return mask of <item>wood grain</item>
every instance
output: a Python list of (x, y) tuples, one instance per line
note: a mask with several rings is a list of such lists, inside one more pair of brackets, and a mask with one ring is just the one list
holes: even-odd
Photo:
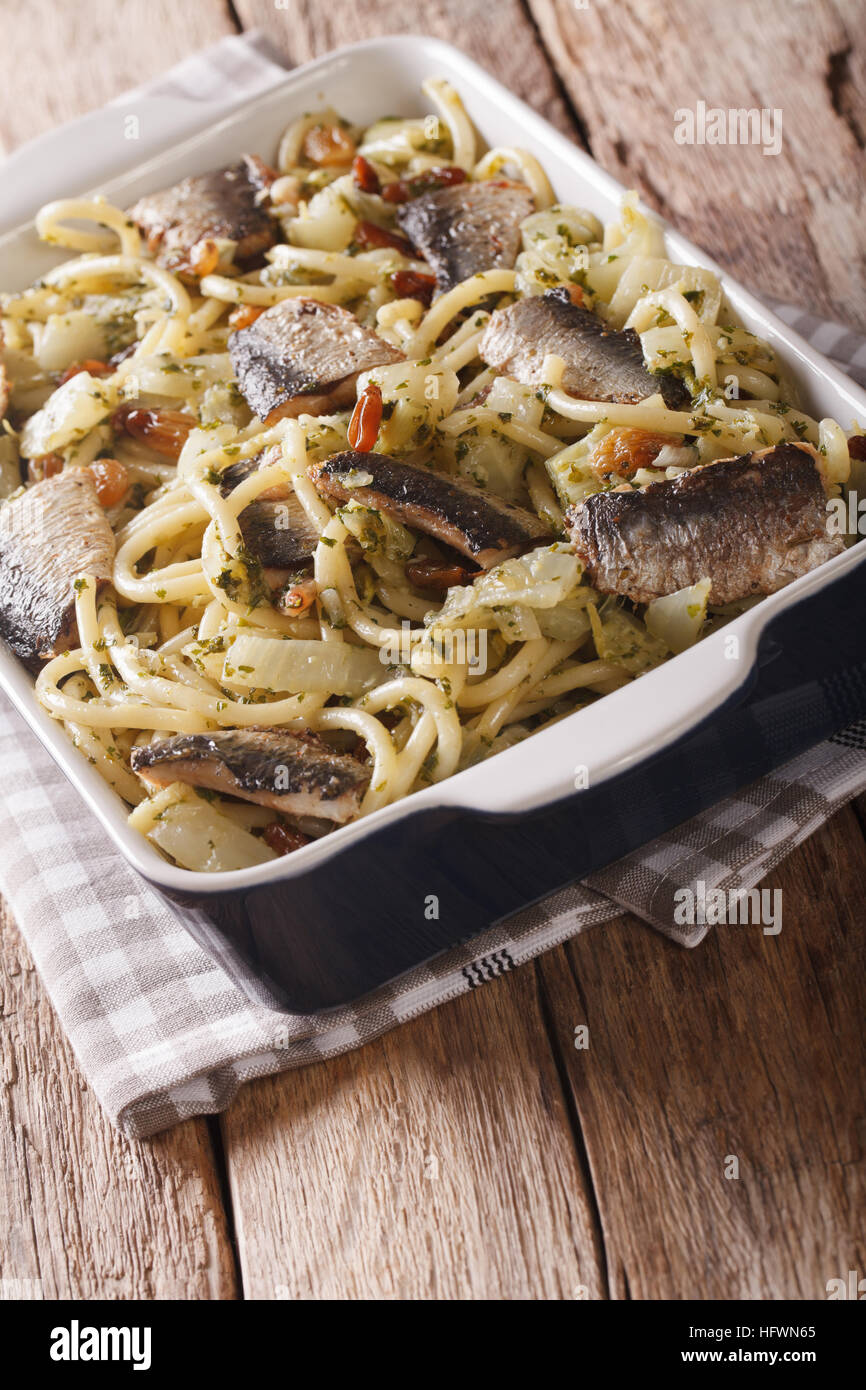
[(109, 1124), (83, 1080), (20, 937), (6, 912), (0, 912), (0, 1077), (0, 1296), (95, 1299), (230, 1298), (236, 1294), (236, 1279), (216, 1163), (205, 1120), (188, 1121), (148, 1144), (129, 1143)]
[(58, 0), (0, 0), (0, 92), (4, 93), (0, 114), (0, 154), (6, 154), (23, 141), (104, 104), (116, 95), (151, 79), (199, 48), (237, 31), (224, 0), (198, 0), (180, 5), (173, 0)]
[[(660, 1299), (822, 1299), (829, 1279), (866, 1267), (862, 1213), (866, 1204), (866, 1045), (862, 1025), (866, 1004), (866, 946), (860, 902), (866, 854), (855, 812), (846, 808), (787, 860), (765, 886), (782, 890), (782, 929), (777, 937), (740, 925), (718, 929), (694, 952), (663, 946), (646, 930), (625, 921), (587, 934), (565, 948), (572, 978), (554, 956), (543, 957), (538, 966), (562, 1060), (580, 1120), (600, 1209), (612, 1296)], [(589, 1049), (577, 1052), (571, 1042), (575, 1025), (589, 1026)], [(738, 1161), (739, 1177), (727, 1177), (731, 1156)]]
[[(675, 225), (751, 287), (866, 328), (866, 270), (862, 230), (866, 207), (864, 136), (866, 129), (866, 38), (862, 0), (737, 0), (737, 4), (709, 5), (703, 0), (591, 0), (584, 9), (570, 0), (528, 0), (548, 53), (582, 121), (593, 156), (626, 185), (633, 186)], [(759, 145), (678, 144), (674, 139), (675, 113), (700, 101), (711, 107), (780, 109), (782, 146), (780, 154), (766, 156)]]
[(235, 0), (234, 10), (246, 28), (259, 26), (272, 36), (295, 66), (335, 48), (364, 39), (390, 34), (421, 33), (448, 40), (496, 73), (500, 80), (564, 132), (576, 137), (576, 128), (527, 8), (517, 0), (469, 0), (393, 0), (337, 0), (313, 5), (303, 0), (284, 0), (280, 9), (274, 9), (273, 0)]
[(455, 1001), (350, 1055), (245, 1089), (222, 1119), (245, 1292), (254, 1298), (499, 1299), (599, 1298), (605, 1292), (592, 1195), (576, 1152), (556, 1066), (548, 1042), (531, 967)]

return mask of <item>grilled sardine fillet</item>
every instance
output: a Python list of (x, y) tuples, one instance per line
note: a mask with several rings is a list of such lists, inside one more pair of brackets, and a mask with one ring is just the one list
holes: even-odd
[(520, 247), (520, 223), (534, 212), (533, 195), (522, 185), (499, 180), (463, 183), (424, 194), (401, 206), (396, 215), (401, 229), (435, 272), (438, 290), (444, 292), (476, 273), (492, 269), (509, 269), (514, 266)]
[(576, 398), (602, 402), (637, 403), (658, 392), (669, 409), (689, 409), (690, 401), (686, 388), (676, 376), (651, 374), (646, 367), (639, 337), (633, 330), (611, 330), (595, 314), (573, 303), (567, 290), (562, 286), (538, 296), (525, 297), (492, 313), (479, 344), (479, 354), (488, 365), (526, 385), (540, 387), (544, 384), (542, 368), (545, 356), (552, 353), (564, 359), (563, 390)]
[(677, 591), (706, 578), (711, 579), (710, 603), (724, 605), (753, 595), (773, 593), (843, 550), (843, 537), (829, 533), (825, 485), (816, 451), (808, 444), (784, 443), (765, 450), (704, 465), (668, 481), (656, 482), (640, 490), (616, 490), (592, 495), (568, 514), (567, 521), (575, 552), (583, 562), (591, 585), (603, 592), (621, 594), (641, 604)]
[[(533, 514), (467, 482), (377, 453), (349, 451), (339, 453), (307, 470), (321, 495), (343, 502), (353, 498), (364, 505), (388, 513), (409, 526), (433, 536), (485, 568), (553, 539), (547, 527)], [(362, 484), (365, 475), (373, 480)]]
[(313, 560), (319, 539), (319, 530), (312, 526), (302, 505), (293, 492), (280, 500), (257, 499), (241, 512), (238, 519), (246, 547), (267, 568), (288, 569), (309, 563)]
[(74, 606), (74, 581), (83, 571), (93, 576), (100, 589), (112, 579), (115, 546), (113, 532), (98, 501), (93, 477), (88, 469), (70, 469), (34, 485), (0, 508), (0, 635), (31, 669), (38, 669), (39, 662), (72, 648), (77, 642)]
[[(259, 452), (253, 457), (237, 461), (231, 464), (221, 472), (219, 483), (221, 494), (226, 497), (238, 486), (259, 469), (265, 467), (278, 460), (280, 453), (279, 446)], [(260, 498), (284, 498), (290, 490), (289, 482), (283, 482), (261, 493)]]
[(131, 767), (149, 788), (161, 788), (178, 781), (261, 804), (293, 817), (312, 817), (341, 825), (357, 814), (371, 773), (352, 756), (336, 752), (314, 734), (252, 728), (173, 736), (132, 748)]
[[(290, 483), (284, 482), (266, 490), (239, 513), (238, 521), (246, 546), (266, 568), (289, 569), (312, 562), (319, 537), (318, 531), (310, 522)], [(269, 466), (279, 450), (267, 450), (253, 458), (232, 464), (221, 474), (220, 489), (225, 497), (261, 467)]]
[(278, 410), (280, 415), (318, 414), (347, 405), (354, 400), (356, 378), (360, 372), (403, 359), (403, 354), (361, 323), (348, 310), (308, 297), (285, 299), (262, 314), (248, 327), (229, 336), (229, 352), (239, 387), (250, 408), (263, 420)]
[[(267, 489), (239, 513), (239, 522), (246, 546), (267, 569), (288, 571), (312, 564), (320, 533), (310, 522), (290, 483), (284, 482)], [(224, 497), (259, 468), (269, 464), (277, 450), (266, 450), (263, 454), (232, 464), (222, 472), (220, 484)], [(351, 539), (346, 545), (347, 552), (354, 561), (360, 554), (360, 547)]]
[(238, 164), (182, 180), (179, 184), (142, 198), (129, 210), (129, 215), (146, 237), (149, 250), (156, 255), (159, 262), (170, 269), (190, 271), (190, 252), (198, 242), (208, 239), (229, 239), (237, 243), (233, 261), (241, 265), (268, 249), (276, 238), (276, 224), (262, 204), (260, 196), (270, 185), (274, 175), (257, 156), (245, 155)]

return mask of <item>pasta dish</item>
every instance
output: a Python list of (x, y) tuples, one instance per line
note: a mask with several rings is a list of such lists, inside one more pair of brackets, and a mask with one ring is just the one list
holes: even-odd
[(630, 682), (845, 547), (827, 517), (863, 450), (861, 430), (807, 416), (772, 348), (737, 323), (713, 272), (669, 260), (662, 230), (628, 195), (612, 223), (558, 200), (539, 161), (521, 148), (484, 148), (452, 86), (434, 77), (423, 85), (432, 113), (422, 118), (386, 117), (360, 129), (331, 109), (306, 114), (288, 125), (271, 166), (254, 154), (118, 209), (100, 197), (52, 202), (35, 219), (40, 238), (70, 254), (27, 290), (0, 295), (0, 634), (34, 674), (36, 697), (130, 808), (130, 823), (182, 868), (215, 871), (261, 864), (504, 750)]

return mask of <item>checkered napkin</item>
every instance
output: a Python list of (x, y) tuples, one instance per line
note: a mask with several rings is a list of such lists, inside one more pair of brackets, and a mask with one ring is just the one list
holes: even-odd
[[(253, 1004), (218, 961), (200, 949), (164, 902), (119, 858), (100, 826), (10, 705), (0, 698), (0, 881), (85, 1075), (110, 1118), (130, 1137), (143, 1138), (190, 1116), (222, 1110), (246, 1080), (317, 1061), (359, 1046), (397, 1024), (486, 982), (590, 927), (629, 910), (684, 945), (696, 945), (708, 929), (700, 923), (677, 925), (674, 894), (691, 883), (698, 899), (713, 889), (751, 889), (841, 805), (866, 789), (866, 720), (626, 858), (488, 930), (352, 1005), (314, 1018), (276, 1013), (254, 980), (247, 983), (262, 1002)], [(264, 89), (284, 76), (258, 37), (228, 40), (182, 64), (157, 85), (114, 102), (128, 111), (160, 92), (175, 102), (186, 93), (202, 125), (244, 95)], [(843, 328), (781, 306), (782, 317), (866, 385), (866, 341)]]

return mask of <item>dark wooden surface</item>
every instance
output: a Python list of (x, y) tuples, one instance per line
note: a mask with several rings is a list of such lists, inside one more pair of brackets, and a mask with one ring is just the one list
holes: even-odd
[[(620, 919), (342, 1059), (248, 1086), (224, 1117), (189, 1122), (147, 1144), (129, 1144), (110, 1129), (84, 1084), (8, 913), (0, 985), (2, 1105), (0, 1136), (0, 1276), (51, 1297), (824, 1298), (828, 1279), (865, 1269), (863, 1046), (866, 845), (860, 809), (840, 812), (772, 877), (784, 895), (784, 928), (776, 938), (741, 927), (716, 932), (695, 952), (680, 951), (631, 919)], [(866, 326), (863, 149), (866, 114), (862, 0), (747, 0), (719, 7), (694, 0), (591, 0), (585, 10), (566, 0), (342, 0), (276, 9), (271, 0), (89, 0), (88, 5), (0, 0), (0, 143), (5, 150), (163, 70), (193, 48), (254, 26), (267, 30), (294, 64), (358, 38), (413, 29), (446, 37), (470, 52), (748, 284)], [(675, 110), (703, 99), (710, 105), (783, 108), (783, 153), (768, 159), (757, 149), (677, 146), (672, 137)], [(589, 1049), (574, 1049), (574, 1028), (589, 1025)]]

